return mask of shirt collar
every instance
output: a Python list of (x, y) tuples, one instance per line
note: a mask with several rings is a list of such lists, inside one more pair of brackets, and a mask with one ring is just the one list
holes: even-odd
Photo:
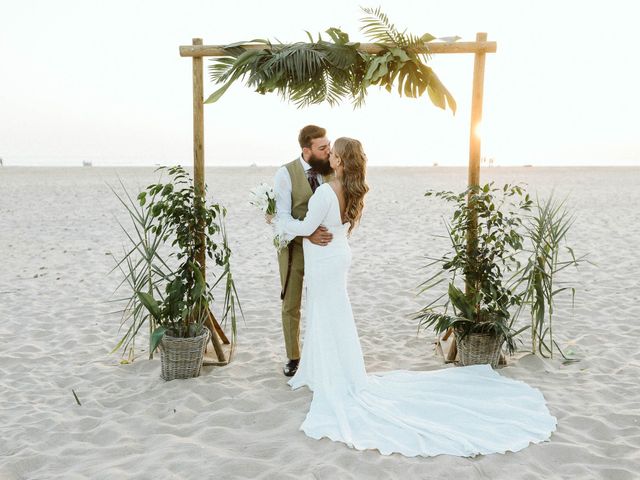
[(299, 160), (302, 165), (305, 172), (305, 173), (312, 168), (311, 167), (303, 158), (302, 155), (300, 155)]

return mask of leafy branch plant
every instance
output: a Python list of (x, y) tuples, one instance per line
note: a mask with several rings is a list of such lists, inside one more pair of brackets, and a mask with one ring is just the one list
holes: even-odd
[[(316, 41), (308, 31), (309, 43), (275, 44), (263, 39), (256, 39), (249, 42), (238, 42), (224, 47), (227, 55), (215, 59), (210, 67), (211, 81), (223, 85), (207, 98), (206, 103), (213, 103), (219, 100), (233, 83), (239, 79), (244, 79), (247, 86), (262, 94), (276, 92), (299, 107), (326, 102), (332, 106), (349, 97), (355, 109), (364, 105), (368, 88), (373, 85), (383, 87), (390, 92), (395, 85), (399, 94), (415, 99), (427, 92), (432, 103), (440, 108), (456, 112), (456, 101), (432, 69), (426, 65), (430, 55), (420, 52), (427, 43), (437, 38), (427, 33), (420, 37), (398, 30), (380, 9), (362, 8), (365, 15), (361, 29), (366, 36), (382, 48), (378, 54), (370, 54), (359, 50), (360, 43), (350, 41), (348, 34), (335, 27), (325, 30), (332, 41), (324, 40), (320, 34)], [(244, 48), (248, 44), (263, 46), (257, 50)]]
[[(510, 322), (510, 308), (519, 306), (522, 302), (522, 295), (517, 293), (509, 281), (509, 273), (521, 268), (516, 255), (523, 249), (523, 237), (520, 232), (525, 212), (530, 210), (532, 201), (519, 185), (505, 185), (500, 190), (491, 183), (480, 187), (472, 187), (461, 193), (428, 191), (425, 196), (434, 196), (454, 204), (455, 208), (451, 221), (447, 226), (452, 249), (440, 258), (430, 258), (433, 262), (427, 266), (439, 264), (442, 268), (420, 285), (422, 293), (449, 279), (447, 292), (416, 313), (414, 318), (420, 321), (420, 327), (433, 327), (437, 334), (453, 327), (462, 338), (470, 333), (495, 333), (503, 336), (509, 353), (515, 350), (515, 336), (525, 329), (514, 331)], [(467, 235), (471, 226), (477, 227), (477, 234), (468, 248)], [(463, 279), (465, 291), (456, 285), (456, 279)], [(443, 304), (438, 304), (444, 297), (448, 297)], [(450, 306), (454, 313), (449, 313)]]
[[(234, 341), (236, 336), (236, 305), (242, 314), (230, 266), (231, 251), (229, 247), (224, 220), (227, 211), (218, 204), (208, 205), (198, 199), (190, 175), (180, 166), (168, 168), (169, 181), (150, 185), (136, 197), (139, 207), (133, 208), (129, 203), (128, 210), (138, 230), (145, 233), (145, 242), (129, 236), (134, 246), (118, 265), (126, 264), (125, 276), (132, 293), (127, 306), (134, 306), (137, 316), (127, 317), (135, 322), (138, 328), (129, 328), (118, 346), (131, 342), (144, 321), (149, 320), (155, 325), (150, 337), (150, 352), (154, 351), (164, 334), (180, 337), (191, 337), (200, 335), (214, 299), (212, 290), (224, 279), (225, 294), (222, 309), (222, 323), (231, 318)], [(222, 271), (212, 286), (207, 283), (197, 257), (201, 247)], [(178, 266), (172, 267), (156, 253), (162, 244), (173, 250), (169, 255)], [(145, 284), (139, 282), (144, 271), (152, 282)], [(147, 237), (152, 239), (152, 248), (146, 256)], [(149, 315), (141, 314), (143, 306)]]

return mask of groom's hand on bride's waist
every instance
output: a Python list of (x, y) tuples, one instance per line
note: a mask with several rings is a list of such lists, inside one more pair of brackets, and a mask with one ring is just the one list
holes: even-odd
[(326, 246), (331, 242), (333, 235), (328, 231), (326, 227), (320, 225), (308, 238), (313, 244), (321, 246)]

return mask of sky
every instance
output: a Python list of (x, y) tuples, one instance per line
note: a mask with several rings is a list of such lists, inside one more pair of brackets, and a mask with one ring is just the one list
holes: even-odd
[[(625, 165), (640, 166), (640, 71), (637, 26), (640, 10), (632, 0), (485, 0), (379, 0), (375, 3), (346, 0), (307, 1), (303, 0), (258, 1), (76, 0), (0, 0), (0, 155), (5, 165), (76, 166), (87, 160), (98, 166), (192, 164), (191, 58), (179, 57), (178, 48), (197, 36), (210, 46), (260, 38), (289, 42), (306, 41), (305, 29), (315, 34), (336, 26), (349, 33), (352, 40), (367, 42), (360, 30), (361, 6), (381, 7), (395, 25), (419, 36), (428, 32), (437, 37), (458, 35), (467, 42), (475, 39), (476, 32), (484, 32), (499, 45), (495, 54), (487, 54), (482, 129), (482, 155), (503, 166)], [(205, 156), (207, 166), (280, 165), (298, 156), (297, 132), (309, 122), (327, 128), (330, 139), (347, 136), (362, 140), (371, 165), (409, 166), (420, 165), (464, 166), (468, 161), (473, 54), (460, 55), (434, 55), (430, 64), (459, 103), (456, 115), (433, 106), (427, 98), (409, 99), (373, 87), (363, 108), (354, 111), (348, 102), (333, 108), (323, 104), (299, 110), (275, 94), (261, 96), (237, 82), (218, 103), (205, 106)], [(205, 96), (216, 90), (205, 69)]]

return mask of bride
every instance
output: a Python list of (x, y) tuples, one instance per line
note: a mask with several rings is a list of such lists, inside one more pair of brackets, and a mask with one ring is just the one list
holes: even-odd
[(276, 227), (279, 232), (297, 236), (308, 236), (322, 224), (333, 234), (333, 239), (327, 246), (318, 246), (305, 239), (303, 244), (307, 301), (305, 311), (306, 330), (299, 368), (288, 384), (294, 389), (306, 386), (314, 393), (310, 408), (301, 428), (308, 436), (317, 439), (327, 437), (359, 450), (376, 449), (383, 454), (400, 453), (406, 456), (432, 456), (440, 454), (463, 456), (521, 450), (530, 444), (547, 440), (555, 429), (556, 419), (550, 415), (541, 392), (523, 383), (498, 375), (488, 364), (431, 371), (395, 371), (367, 374), (347, 290), (347, 278), (352, 256), (347, 237), (360, 220), (368, 187), (365, 180), (366, 156), (359, 140), (342, 137), (335, 141), (329, 160), (336, 179), (318, 187), (310, 200), (306, 217), (301, 221), (290, 218), (279, 218)]

